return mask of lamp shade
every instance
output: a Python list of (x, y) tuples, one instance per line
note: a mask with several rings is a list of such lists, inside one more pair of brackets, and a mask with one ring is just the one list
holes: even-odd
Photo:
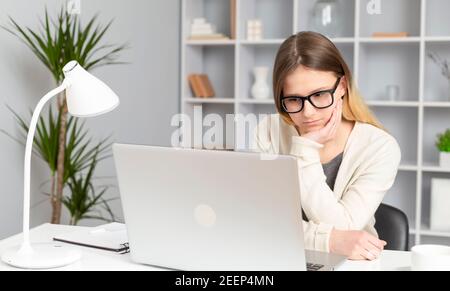
[(64, 66), (63, 71), (65, 76), (66, 90), (66, 96), (69, 114), (78, 117), (90, 117), (100, 115), (111, 111), (117, 107), (120, 102), (118, 96), (104, 83), (89, 73), (75, 61), (71, 61)]

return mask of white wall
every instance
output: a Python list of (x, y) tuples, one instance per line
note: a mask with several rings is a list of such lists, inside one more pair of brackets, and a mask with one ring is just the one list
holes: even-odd
[[(122, 59), (129, 61), (129, 65), (102, 68), (92, 72), (111, 86), (121, 98), (121, 106), (113, 113), (87, 121), (93, 136), (100, 138), (113, 133), (116, 142), (162, 145), (169, 145), (173, 128), (169, 126), (172, 115), (178, 113), (179, 103), (179, 42), (180, 0), (82, 0), (82, 8), (81, 19), (85, 21), (98, 12), (100, 21), (105, 23), (114, 17), (114, 21), (106, 40), (112, 43), (130, 42), (132, 48), (123, 55)], [(54, 85), (50, 74), (25, 45), (3, 30), (0, 30), (0, 127), (10, 132), (17, 132), (17, 126), (5, 106), (6, 103), (22, 113), (35, 106), (40, 97), (50, 90)], [(0, 239), (20, 232), (22, 220), (23, 158), (23, 148), (3, 135), (0, 135)], [(0, 0), (0, 25), (8, 24), (8, 14), (22, 24), (36, 29), (47, 5), (50, 15), (56, 15), (65, 0)], [(33, 204), (46, 198), (41, 193), (39, 185), (49, 177), (45, 165), (37, 159), (33, 160), (32, 196)], [(45, 202), (32, 209), (32, 225), (38, 225), (49, 221), (50, 213), (49, 203)], [(108, 159), (97, 171), (97, 176), (116, 176), (113, 161)], [(121, 204), (117, 202), (112, 204), (116, 213), (121, 216)], [(118, 196), (118, 190), (113, 188), (108, 195), (112, 197)], [(100, 222), (84, 222), (90, 224)]]

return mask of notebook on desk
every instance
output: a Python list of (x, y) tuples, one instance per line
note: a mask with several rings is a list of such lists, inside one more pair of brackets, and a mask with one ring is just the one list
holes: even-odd
[(130, 252), (129, 251), (128, 237), (125, 225), (120, 223), (109, 223), (111, 224), (102, 225), (94, 228), (82, 229), (67, 234), (57, 235), (52, 240), (56, 241), (73, 244), (81, 246), (95, 248), (114, 252), (122, 254)]

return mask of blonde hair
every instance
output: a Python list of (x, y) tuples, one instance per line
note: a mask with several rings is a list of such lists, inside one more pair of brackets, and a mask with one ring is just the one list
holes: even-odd
[(273, 73), (273, 86), (275, 103), (278, 112), (288, 124), (294, 125), (288, 113), (284, 112), (281, 105), (281, 99), (283, 96), (283, 88), (285, 79), (289, 73), (295, 70), (298, 66), (302, 65), (308, 68), (321, 71), (333, 72), (339, 77), (345, 76), (347, 84), (347, 91), (343, 103), (343, 119), (350, 121), (356, 121), (370, 124), (384, 130), (384, 128), (371, 111), (359, 93), (354, 83), (351, 71), (336, 46), (327, 37), (315, 32), (306, 31), (300, 32), (287, 38), (280, 47), (277, 53)]

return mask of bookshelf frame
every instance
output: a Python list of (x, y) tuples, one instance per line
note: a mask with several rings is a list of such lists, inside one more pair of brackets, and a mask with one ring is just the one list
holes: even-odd
[[(435, 136), (450, 126), (450, 85), (427, 56), (428, 52), (435, 51), (450, 60), (450, 18), (445, 15), (450, 9), (450, 0), (396, 0), (382, 1), (382, 15), (369, 15), (366, 10), (369, 0), (342, 0), (344, 8), (345, 22), (342, 36), (332, 39), (352, 69), (356, 82), (368, 104), (384, 125), (397, 139), (402, 150), (402, 160), (397, 179), (391, 191), (386, 195), (385, 202), (400, 208), (408, 215), (411, 232), (411, 245), (423, 243), (441, 243), (450, 244), (450, 232), (433, 231), (429, 227), (430, 205), (430, 182), (433, 177), (450, 178), (450, 169), (443, 169), (438, 166), (438, 153), (434, 146)], [(236, 0), (236, 39), (213, 41), (188, 41), (189, 25), (193, 17), (206, 17), (210, 21), (220, 12), (222, 16), (217, 26), (220, 32), (230, 33), (230, 24), (222, 19), (230, 19), (230, 10), (225, 8), (230, 0), (181, 0), (182, 12), (180, 101), (182, 114), (192, 115), (194, 106), (202, 105), (206, 107), (206, 111), (220, 114), (275, 113), (274, 100), (256, 100), (249, 98), (252, 79), (250, 69), (257, 65), (273, 66), (275, 53), (285, 38), (299, 31), (311, 29), (309, 21), (314, 0)], [(193, 72), (208, 73), (214, 86), (218, 88), (216, 98), (201, 99), (193, 98), (186, 77)], [(267, 38), (257, 41), (245, 40), (246, 20), (256, 17), (262, 18)], [(392, 83), (399, 84), (401, 92), (400, 101), (387, 101), (383, 94), (385, 86)], [(382, 30), (387, 32), (407, 31), (410, 36), (402, 38), (372, 38), (370, 33)], [(235, 139), (234, 144), (236, 150), (244, 149)], [(234, 129), (233, 136), (239, 135), (239, 129)], [(271, 75), (268, 81), (271, 84)]]

